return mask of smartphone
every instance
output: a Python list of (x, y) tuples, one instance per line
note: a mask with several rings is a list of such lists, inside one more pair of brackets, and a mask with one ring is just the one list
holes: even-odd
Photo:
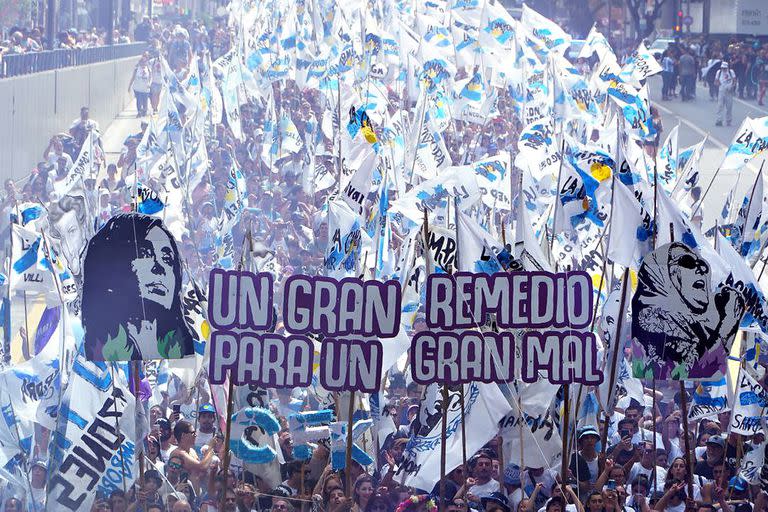
[(610, 479), (609, 481), (608, 479), (606, 486), (608, 490), (615, 490), (616, 488), (616, 481), (612, 479)]
[(180, 413), (180, 404), (173, 404), (172, 407), (172, 412), (175, 413)]

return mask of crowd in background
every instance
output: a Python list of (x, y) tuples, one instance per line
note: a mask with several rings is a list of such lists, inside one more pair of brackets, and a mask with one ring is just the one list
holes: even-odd
[[(663, 68), (663, 84), (662, 95), (664, 100), (680, 97), (681, 101), (690, 101), (696, 97), (696, 81), (706, 88), (710, 101), (717, 101), (719, 85), (718, 73), (722, 68), (722, 63), (727, 63), (729, 68), (733, 73), (733, 94), (740, 99), (756, 101), (758, 105), (763, 106), (768, 85), (768, 44), (762, 44), (758, 41), (749, 42), (730, 39), (726, 42), (715, 40), (708, 43), (696, 38), (684, 39), (680, 44), (673, 44), (657, 56)], [(707, 94), (699, 94), (703, 98)]]
[[(318, 409), (317, 399), (303, 390), (268, 391), (267, 403), (283, 425), (278, 435), (281, 459), (279, 484), (271, 483), (257, 470), (234, 459), (227, 472), (223, 472), (224, 447), (220, 413), (211, 404), (207, 386), (202, 382), (191, 390), (173, 381), (161, 403), (150, 410), (151, 432), (145, 443), (146, 457), (144, 479), (128, 490), (98, 496), (92, 510), (118, 512), (190, 512), (234, 511), (433, 512), (437, 506), (449, 512), (599, 512), (767, 511), (765, 492), (736, 476), (737, 458), (760, 445), (762, 440), (727, 434), (728, 413), (691, 423), (693, 474), (686, 467), (679, 394), (661, 384), (654, 402), (652, 390), (645, 390), (645, 403), (621, 399), (603, 440), (604, 424), (579, 428), (566, 483), (556, 468), (504, 465), (499, 437), (446, 476), (446, 481), (432, 489), (412, 489), (398, 484), (399, 465), (419, 410), (420, 388), (395, 373), (390, 376), (388, 413), (397, 428), (379, 447), (376, 463), (367, 469), (353, 462), (348, 475), (329, 468), (329, 446), (320, 443), (308, 463), (292, 460), (292, 441), (285, 417), (292, 412)], [(264, 109), (253, 103), (241, 107), (244, 139), (239, 142), (225, 122), (218, 124), (206, 140), (211, 172), (191, 193), (188, 234), (178, 242), (192, 278), (202, 281), (216, 262), (216, 229), (233, 160), (246, 178), (248, 195), (241, 222), (234, 227), (234, 244), (239, 254), (248, 230), (257, 242), (256, 256), (274, 258), (285, 275), (319, 272), (328, 234), (316, 225), (327, 194), (309, 194), (301, 182), (302, 169), (311, 162), (335, 173), (333, 141), (320, 131), (324, 108), (317, 90), (300, 90), (291, 80), (273, 90), (278, 110), (288, 112), (300, 134), (310, 134), (325, 143), (326, 154), (311, 158), (305, 149), (275, 162), (264, 161)], [(144, 19), (134, 33), (135, 39), (149, 42), (150, 47), (139, 62), (131, 83), (140, 117), (152, 116), (158, 109), (162, 89), (161, 56), (180, 80), (188, 75), (194, 58), (201, 70), (229, 50), (234, 40), (225, 23), (217, 22), (208, 27), (194, 20), (184, 27), (167, 25), (156, 19)], [(674, 98), (693, 99), (697, 77), (709, 80), (702, 68), (711, 61), (728, 60), (738, 77), (738, 95), (762, 102), (767, 78), (766, 50), (738, 45), (690, 45), (667, 50), (662, 58), (665, 76), (665, 97)], [(66, 131), (51, 138), (30, 178), (20, 186), (7, 179), (0, 209), (6, 220), (19, 202), (56, 202), (55, 182), (65, 177), (90, 133), (100, 132), (86, 107)], [(85, 178), (87, 212), (82, 217), (95, 231), (116, 213), (130, 210), (135, 198), (128, 179), (135, 170), (136, 150), (148, 125), (145, 118), (139, 131), (126, 138), (121, 156), (114, 163), (97, 154), (98, 177)], [(457, 121), (445, 137), (453, 163), (471, 162), (505, 149), (515, 151), (520, 127), (508, 97), (502, 94), (497, 105), (501, 113), (487, 126)], [(44, 449), (31, 464), (31, 496), (17, 496), (18, 490), (5, 488), (3, 511), (43, 511), (47, 466)], [(38, 51), (43, 46), (39, 29), (14, 31), (7, 46), (12, 53)], [(62, 44), (84, 47), (103, 43), (103, 33), (62, 33)], [(403, 101), (396, 91), (388, 90), (392, 112)], [(160, 190), (162, 185), (150, 181), (145, 185)]]

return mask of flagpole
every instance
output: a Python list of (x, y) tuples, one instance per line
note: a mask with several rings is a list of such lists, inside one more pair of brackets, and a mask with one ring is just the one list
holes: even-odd
[(353, 498), (353, 494), (351, 476), (353, 437), (352, 432), (354, 424), (353, 418), (354, 410), (355, 390), (350, 390), (348, 408), (348, 412), (346, 438), (345, 471), (345, 487), (346, 493), (349, 498)]
[(342, 165), (341, 131), (342, 129), (341, 104), (340, 82), (341, 78), (341, 74), (337, 73), (337, 109), (338, 129), (337, 133), (338, 141), (338, 152), (337, 159), (338, 157), (337, 176), (337, 193), (341, 194)]
[[(564, 156), (565, 137), (563, 137), (561, 144), (560, 160), (558, 173), (557, 186), (557, 193), (555, 197), (555, 201), (553, 211), (552, 233), (552, 237), (549, 244), (549, 262), (551, 262), (553, 247), (556, 234), (556, 225), (558, 213), (558, 206), (561, 201), (559, 196), (560, 196), (561, 179)], [(562, 123), (561, 125), (561, 131), (562, 129)]]
[[(627, 287), (630, 279), (629, 268), (626, 268), (622, 278), (621, 293), (619, 310), (619, 314), (616, 320), (616, 331), (615, 340), (613, 340), (614, 346), (610, 370), (608, 394), (606, 398), (608, 408), (613, 408), (612, 399), (614, 392), (618, 354), (621, 347), (621, 335), (625, 318), (626, 298)], [(609, 411), (604, 411), (605, 415), (605, 422), (602, 434), (601, 445), (601, 451), (603, 461), (606, 453), (609, 422)]]
[[(465, 390), (464, 385), (461, 384), (459, 398), (461, 425), (462, 459), (463, 466), (466, 467), (467, 461), (467, 449), (465, 421)], [(460, 255), (459, 220), (459, 216), (458, 197), (454, 196), (454, 202), (455, 234), (456, 244), (454, 269), (459, 270)], [(441, 489), (441, 498), (443, 497), (443, 493)], [(465, 478), (466, 480), (466, 473), (464, 473)], [(448, 403), (444, 400), (446, 404)]]
[(446, 508), (446, 504), (444, 499), (445, 493), (446, 466), (447, 460), (446, 450), (447, 438), (447, 415), (449, 395), (448, 392), (448, 386), (444, 383), (441, 387), (442, 399), (442, 414), (441, 429), (440, 472), (440, 512), (445, 512)]
[[(446, 457), (447, 419), (448, 398), (449, 400), (447, 385), (443, 384), (441, 387), (442, 400), (441, 413), (441, 429), (440, 470), (440, 501), (439, 499), (440, 512), (445, 512), (446, 506), (443, 499), (445, 495)], [(425, 263), (427, 278), (431, 273), (432, 268), (428, 245), (429, 235), (429, 228), (427, 211), (425, 208), (424, 213), (423, 235), (424, 239)]]
[[(59, 386), (59, 394), (57, 407), (57, 411), (61, 411), (61, 407), (63, 395), (63, 385), (65, 372), (69, 372), (69, 363), (65, 353), (66, 325), (66, 311), (67, 307), (64, 301), (58, 276), (52, 271), (53, 278), (61, 305), (61, 328)], [(48, 261), (52, 263), (51, 250), (49, 245), (45, 236), (44, 230), (41, 229), (41, 236)], [(46, 495), (53, 472), (50, 467), (46, 479)], [(125, 476), (123, 475), (124, 492), (126, 492), (125, 485)], [(59, 415), (57, 413), (56, 430), (58, 430), (58, 419)], [(121, 451), (121, 465), (124, 467), (122, 460), (122, 448)], [(47, 510), (47, 499), (44, 511)], [(9, 311), (10, 309), (10, 297), (9, 299)], [(10, 291), (10, 283), (9, 285), (9, 293)]]
[(561, 475), (561, 487), (564, 496), (567, 495), (565, 488), (569, 466), (569, 455), (568, 446), (570, 427), (569, 423), (570, 411), (570, 387), (567, 381), (562, 387), (563, 391), (564, 411), (562, 421), (562, 450)]
[[(741, 231), (741, 241), (739, 245), (739, 254), (741, 254), (743, 250), (743, 246), (745, 241), (745, 231), (747, 226), (746, 223), (748, 222), (752, 208), (755, 190), (757, 185), (758, 181), (762, 179), (762, 173), (765, 161), (763, 158), (759, 171), (756, 176), (754, 184), (750, 193), (749, 201), (745, 215), (744, 224)], [(763, 198), (761, 198), (761, 206)]]
[[(226, 481), (228, 481), (228, 473), (230, 462), (231, 421), (233, 410), (234, 380), (231, 370), (229, 376), (226, 415), (227, 413), (226, 420), (222, 472)], [(220, 499), (219, 510), (225, 510), (226, 486), (222, 491)]]

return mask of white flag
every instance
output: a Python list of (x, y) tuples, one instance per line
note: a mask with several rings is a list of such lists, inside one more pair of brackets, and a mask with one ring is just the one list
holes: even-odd
[(146, 432), (137, 431), (137, 418), (143, 418), (143, 407), (136, 407), (136, 401), (123, 379), (122, 371), (118, 366), (86, 361), (79, 356), (74, 363), (62, 408), (62, 420), (54, 437), (55, 444), (49, 484), (47, 502), (50, 509), (74, 511), (89, 510), (97, 492), (108, 496), (115, 490), (131, 486), (137, 475), (136, 463), (141, 446), (137, 446)]
[[(395, 472), (395, 480), (405, 485), (430, 491), (440, 477), (440, 454), (442, 415), (441, 408), (444, 404), (439, 394), (432, 393), (434, 401), (427, 398), (431, 394), (427, 392), (422, 398), (421, 407), (423, 420), (415, 420), (416, 434), (407, 444), (403, 462)], [(474, 454), (498, 433), (498, 423), (510, 409), (510, 405), (496, 384), (471, 383), (464, 386), (464, 410), (467, 454)], [(446, 471), (449, 472), (462, 463), (461, 409), (459, 405), (459, 391), (454, 388), (449, 391), (446, 434)], [(438, 385), (427, 386), (427, 390), (435, 390)]]
[(59, 197), (69, 194), (76, 185), (84, 191), (84, 180), (91, 177), (93, 173), (94, 149), (94, 139), (96, 136), (93, 131), (90, 131), (88, 136), (84, 141), (77, 158), (69, 169), (66, 176), (63, 180), (54, 180), (54, 190)]
[(731, 415), (730, 432), (750, 436), (762, 431), (762, 420), (766, 413), (766, 407), (768, 407), (768, 393), (745, 369), (740, 369), (738, 376), (734, 403)]

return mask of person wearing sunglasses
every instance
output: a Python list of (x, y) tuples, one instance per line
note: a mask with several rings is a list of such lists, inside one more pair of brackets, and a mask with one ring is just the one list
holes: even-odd
[(722, 286), (715, 294), (712, 288), (712, 273), (708, 263), (684, 243), (674, 242), (658, 249), (646, 256), (638, 273), (638, 288), (632, 300), (632, 331), (644, 351), (647, 364), (653, 367), (657, 378), (668, 378), (673, 374), (685, 379), (688, 375), (709, 375), (709, 370), (705, 367), (711, 360), (727, 357), (726, 348), (738, 328), (741, 317), (745, 309), (745, 299), (739, 291), (728, 286)]
[(196, 432), (194, 426), (189, 422), (185, 420), (180, 420), (174, 427), (173, 432), (179, 446), (171, 453), (171, 457), (177, 457), (181, 459), (184, 471), (188, 473), (190, 479), (195, 486), (199, 488), (201, 480), (209, 468), (215, 454), (215, 449), (209, 448), (200, 460), (195, 449), (195, 442)]
[(183, 461), (181, 457), (177, 456), (172, 456), (164, 466), (164, 470), (166, 479), (163, 483), (162, 495), (167, 495), (172, 492), (171, 486), (175, 487), (176, 485), (185, 480), (186, 475), (184, 474), (183, 467)]

